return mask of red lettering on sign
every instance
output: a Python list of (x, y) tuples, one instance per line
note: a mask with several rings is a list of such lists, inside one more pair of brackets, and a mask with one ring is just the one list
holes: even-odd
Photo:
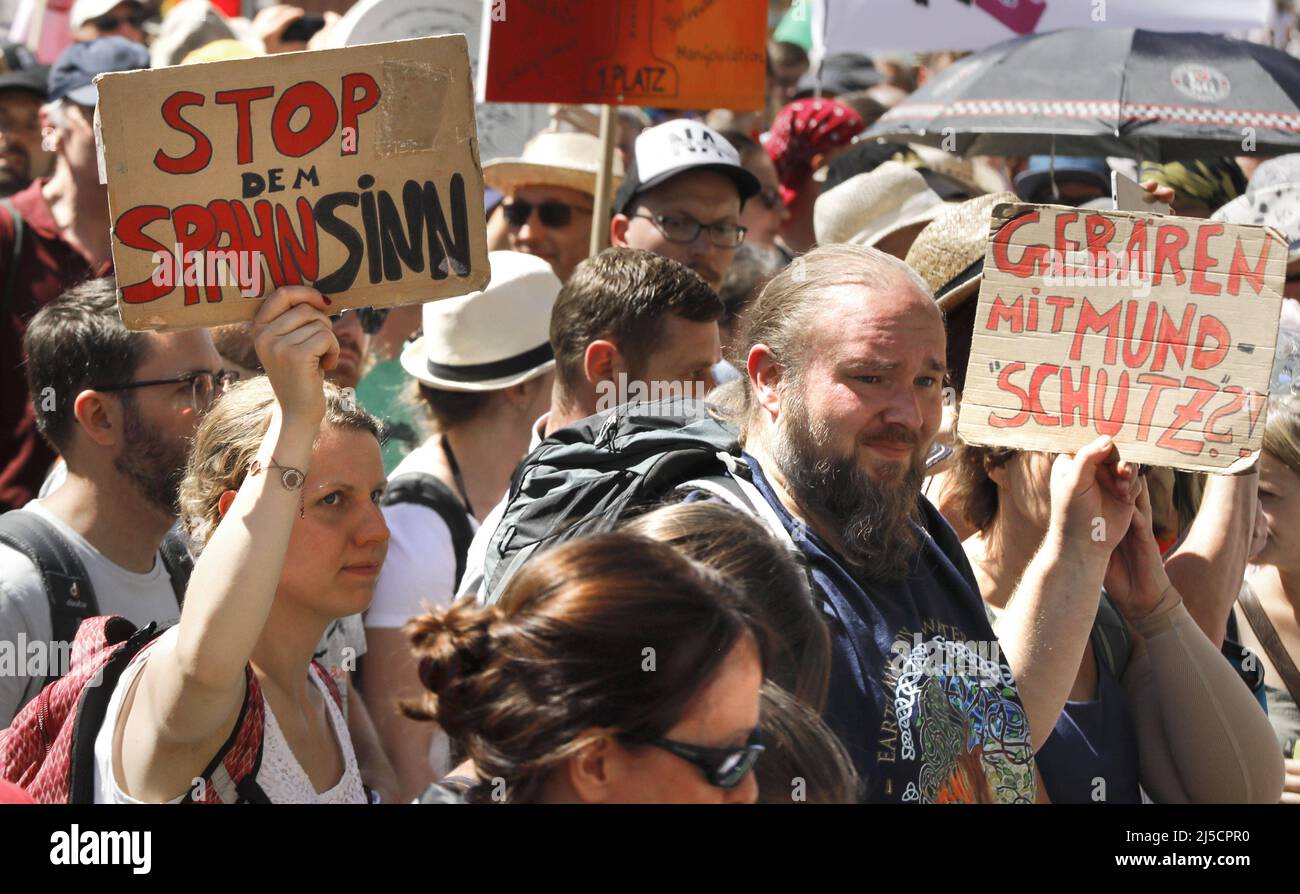
[(192, 174), (206, 167), (212, 156), (212, 145), (202, 131), (181, 116), (180, 110), (188, 106), (203, 106), (205, 101), (203, 95), (189, 91), (180, 91), (168, 97), (162, 104), (161, 113), (164, 122), (174, 130), (187, 134), (193, 139), (194, 145), (190, 152), (178, 158), (170, 157), (161, 148), (155, 153), (154, 164), (159, 169), (170, 174)]
[(1021, 227), (1038, 222), (1040, 218), (1039, 212), (1035, 211), (1015, 217), (1002, 226), (993, 237), (993, 255), (995, 268), (1021, 278), (1027, 278), (1037, 274), (1048, 252), (1047, 246), (1039, 244), (1026, 247), (1017, 261), (1013, 262), (1009, 259), (1008, 248), (1010, 241)]
[(999, 389), (1015, 396), (1020, 403), (1020, 411), (1013, 417), (1001, 417), (989, 412), (988, 423), (991, 427), (1000, 428), (1013, 428), (1022, 426), (1029, 419), (1029, 396), (1024, 390), (1011, 383), (1010, 377), (1015, 373), (1025, 369), (1025, 363), (1018, 361), (1005, 365), (1000, 371), (997, 382)]
[(1212, 256), (1209, 249), (1209, 239), (1223, 233), (1226, 227), (1220, 223), (1206, 223), (1198, 227), (1195, 251), (1195, 265), (1191, 281), (1191, 292), (1195, 294), (1216, 296), (1222, 292), (1221, 284), (1205, 278), (1205, 271), (1218, 264), (1218, 259)]
[[(375, 107), (380, 99), (380, 90), (373, 77), (365, 73), (352, 73), (344, 76), (342, 80), (342, 125), (344, 129), (351, 128), (354, 134), (358, 133), (358, 120), (359, 116)], [(350, 152), (346, 150), (341, 154), (356, 154), (358, 142)], [(357, 95), (358, 88), (361, 92), (360, 96)]]
[(236, 159), (238, 164), (247, 164), (253, 162), (253, 138), (251, 120), (251, 104), (255, 101), (271, 97), (274, 93), (274, 88), (270, 86), (263, 86), (216, 92), (214, 98), (215, 103), (223, 105), (232, 104), (236, 106)]

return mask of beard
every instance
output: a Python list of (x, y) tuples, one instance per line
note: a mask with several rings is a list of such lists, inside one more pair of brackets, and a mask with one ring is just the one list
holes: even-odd
[(167, 514), (174, 516), (178, 513), (178, 491), (185, 469), (187, 449), (185, 445), (172, 442), (156, 429), (148, 426), (141, 417), (133, 401), (123, 401), (124, 413), (124, 448), (114, 461), (115, 469), (134, 484), (139, 492), (147, 501)]
[[(797, 503), (837, 531), (844, 556), (867, 580), (896, 581), (906, 576), (921, 545), (920, 489), (924, 475), (924, 463), (918, 454), (906, 463), (890, 463), (888, 472), (873, 478), (852, 455), (839, 457), (832, 452), (830, 432), (823, 423), (810, 419), (796, 383), (783, 405), (773, 456)], [(887, 435), (896, 441), (917, 444), (919, 439), (902, 428)]]

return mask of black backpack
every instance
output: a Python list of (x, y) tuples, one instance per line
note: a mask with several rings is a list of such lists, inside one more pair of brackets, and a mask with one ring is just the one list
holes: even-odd
[(512, 477), (505, 513), (491, 539), (485, 556), (483, 592), (488, 602), (497, 601), (511, 577), (535, 552), (585, 534), (608, 530), (622, 519), (661, 500), (684, 486), (704, 490), (759, 517), (783, 542), (790, 540), (779, 520), (748, 478), (734, 430), (718, 419), (715, 409), (706, 403), (679, 397), (660, 401), (631, 403), (597, 414), (552, 434), (528, 455)]
[(456, 564), (453, 592), (458, 589), (465, 571), (468, 551), (474, 535), (465, 507), (458, 496), (443, 482), (433, 475), (421, 471), (402, 474), (390, 481), (381, 500), (381, 506), (389, 506), (402, 503), (412, 503), (426, 507), (439, 515), (450, 531)]
[[(20, 552), (32, 562), (41, 574), (50, 608), (53, 642), (72, 642), (82, 621), (101, 614), (90, 578), (76, 552), (55, 527), (35, 513), (19, 509), (0, 514), (0, 542)], [(178, 606), (182, 604), (186, 587), (193, 568), (193, 560), (181, 536), (172, 528), (163, 540), (160, 550)], [(54, 682), (59, 676), (57, 667), (43, 685)]]

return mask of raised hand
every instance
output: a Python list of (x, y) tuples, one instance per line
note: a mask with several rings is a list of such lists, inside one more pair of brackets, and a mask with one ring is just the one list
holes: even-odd
[(1131, 523), (1127, 531), (1111, 555), (1105, 578), (1104, 586), (1109, 597), (1126, 619), (1136, 621), (1151, 613), (1173, 588), (1165, 571), (1160, 550), (1153, 531), (1151, 502), (1145, 479), (1140, 479), (1140, 488)]
[(264, 302), (253, 322), (253, 333), (256, 350), (276, 395), (284, 420), (316, 428), (325, 413), (324, 374), (338, 362), (339, 346), (328, 317), (323, 311), (331, 301), (313, 288), (287, 285), (276, 290)]
[(1075, 456), (1061, 455), (1054, 461), (1051, 478), (1052, 531), (1060, 540), (1062, 548), (1080, 555), (1107, 558), (1127, 532), (1134, 513), (1140, 487), (1136, 466), (1119, 458), (1118, 450), (1109, 437), (1102, 437), (1083, 448)]

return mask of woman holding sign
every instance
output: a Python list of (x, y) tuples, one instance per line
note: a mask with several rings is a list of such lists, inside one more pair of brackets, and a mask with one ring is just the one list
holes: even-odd
[[(1144, 479), (1132, 523), (1111, 558), (1095, 626), (1066, 705), (1048, 741), (1037, 743), (1036, 759), (1052, 802), (1138, 802), (1144, 794), (1159, 803), (1274, 802), (1282, 788), (1282, 765), (1267, 717), (1240, 678), (1187, 612), (1180, 595), (1167, 576), (1152, 529), (1151, 500)], [(952, 497), (976, 532), (963, 543), (991, 615), (1003, 609), (1048, 530), (1051, 454), (961, 445), (954, 459)]]
[[(385, 484), (375, 420), (323, 380), (340, 352), (324, 310), (331, 301), (310, 288), (280, 288), (265, 301), (254, 322), (254, 342), (267, 374), (233, 389), (213, 408), (196, 434), (181, 497), (183, 520), (198, 556), (179, 624), (151, 643), (121, 675), (96, 744), (96, 801), (119, 803), (252, 800), (279, 802), (358, 803), (366, 799), (345, 723), (330, 679), (311, 658), (329, 622), (366, 609), (386, 553), (389, 535), (378, 506)], [(261, 749), (248, 749), (246, 742), (260, 738)]]

